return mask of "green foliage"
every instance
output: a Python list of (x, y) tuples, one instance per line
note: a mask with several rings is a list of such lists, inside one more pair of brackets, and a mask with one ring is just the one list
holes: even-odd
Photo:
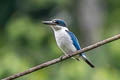
[[(46, 26), (41, 23), (41, 20), (45, 20), (47, 16), (47, 20), (52, 18), (56, 16), (50, 16), (58, 14), (55, 9), (61, 10), (67, 12), (72, 9), (71, 8), (76, 5), (74, 4), (76, 0), (72, 0), (68, 2), (67, 0), (20, 0), (22, 1), (16, 0), (12, 0), (10, 3), (9, 0), (5, 0), (7, 1), (0, 1), (0, 31), (0, 79), (11, 75), (16, 73), (21, 72), (46, 61), (53, 59), (57, 57), (61, 56), (62, 53), (60, 49), (56, 45), (52, 30), (51, 31), (50, 27)], [(96, 66), (96, 68), (92, 69), (81, 60), (80, 62), (70, 59), (58, 64), (49, 67), (44, 69), (22, 77), (17, 79), (18, 80), (119, 80), (120, 68), (120, 63), (119, 65), (120, 57), (120, 40), (118, 40), (102, 47), (100, 49), (96, 49), (91, 51), (87, 54), (88, 56)], [(109, 3), (108, 4), (108, 14), (106, 18), (105, 24), (101, 32), (102, 39), (104, 39), (112, 36), (119, 33), (120, 27), (120, 4), (119, 6), (120, 0), (109, 0), (105, 2)], [(77, 30), (76, 34), (80, 34), (80, 30)], [(75, 26), (72, 31), (76, 31)], [(71, 16), (76, 13), (71, 13), (70, 17)], [(62, 13), (65, 14), (67, 13)]]

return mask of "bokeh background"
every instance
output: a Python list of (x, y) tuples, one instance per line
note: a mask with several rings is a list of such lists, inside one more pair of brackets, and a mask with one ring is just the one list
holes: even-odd
[[(52, 29), (51, 28), (47, 26), (42, 24), (41, 21), (46, 20), (51, 20), (55, 18), (57, 18), (64, 19), (68, 24), (68, 28), (73, 32), (74, 32), (78, 39), (81, 45), (81, 47), (85, 47), (89, 45), (105, 39), (112, 36), (117, 34), (120, 33), (120, 0), (0, 0), (0, 79), (11, 75), (16, 73), (21, 72), (46, 61), (51, 60), (60, 56), (63, 54), (59, 48), (57, 46), (54, 37)], [(92, 69), (82, 60), (78, 62), (72, 59), (67, 60), (61, 63), (56, 64), (28, 75), (22, 77), (15, 80), (120, 80), (120, 40), (118, 40), (103, 46), (95, 49), (88, 52), (86, 52), (86, 54), (96, 67), (95, 69)]]

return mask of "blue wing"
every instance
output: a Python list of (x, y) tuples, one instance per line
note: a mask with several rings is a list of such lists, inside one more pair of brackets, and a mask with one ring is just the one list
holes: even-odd
[(75, 35), (71, 32), (66, 30), (66, 32), (70, 35), (72, 42), (73, 40), (73, 45), (75, 46), (77, 50), (80, 50), (81, 49), (78, 41)]
[[(72, 42), (73, 40), (73, 45), (75, 46), (77, 50), (80, 50), (80, 46), (77, 39), (73, 33), (69, 31), (66, 30), (66, 32), (70, 35)], [(94, 66), (87, 58), (84, 53), (78, 55), (82, 56), (83, 60), (90, 66), (93, 68), (94, 68)]]

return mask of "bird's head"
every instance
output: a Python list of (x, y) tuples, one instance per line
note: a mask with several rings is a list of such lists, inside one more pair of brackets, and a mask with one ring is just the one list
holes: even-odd
[(50, 25), (53, 29), (57, 31), (58, 30), (62, 29), (66, 27), (66, 24), (64, 20), (60, 19), (54, 19), (51, 21), (44, 21), (41, 23), (48, 25)]

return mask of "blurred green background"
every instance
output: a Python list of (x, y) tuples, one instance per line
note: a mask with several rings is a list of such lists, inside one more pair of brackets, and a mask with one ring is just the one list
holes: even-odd
[[(85, 47), (89, 45), (105, 39), (114, 35), (118, 34), (120, 31), (120, 0), (0, 0), (0, 79), (11, 75), (28, 69), (32, 67), (40, 64), (46, 61), (51, 60), (60, 56), (63, 55), (62, 51), (57, 47), (54, 37), (53, 32), (48, 26), (42, 24), (41, 21), (46, 20), (51, 20), (55, 18), (57, 18), (64, 19), (68, 24), (68, 28), (73, 32), (74, 32), (78, 39), (81, 45), (81, 47)], [(15, 80), (120, 80), (120, 44), (120, 40), (118, 40), (103, 46), (95, 49), (88, 52), (86, 52), (89, 59), (93, 62), (96, 67), (95, 69), (92, 69), (83, 61), (78, 62), (72, 59), (69, 59), (61, 63), (56, 64), (35, 72), (17, 79)]]

